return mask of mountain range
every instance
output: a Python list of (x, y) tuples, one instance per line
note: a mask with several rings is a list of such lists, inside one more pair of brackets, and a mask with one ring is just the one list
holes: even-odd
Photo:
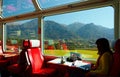
[(45, 38), (54, 39), (59, 39), (57, 38), (62, 39), (73, 39), (77, 38), (76, 39), (80, 38), (83, 39), (95, 39), (104, 37), (110, 39), (114, 39), (114, 29), (110, 29), (99, 25), (95, 25), (94, 23), (85, 24), (77, 22), (73, 23), (69, 25), (63, 25), (59, 23), (57, 23), (53, 21), (45, 21), (44, 24), (45, 22), (44, 27), (44, 32)]
[[(84, 23), (76, 22), (68, 25), (64, 25), (60, 23), (58, 23), (54, 21), (46, 20), (48, 21), (44, 21), (43, 28), (44, 34), (43, 34), (45, 39), (80, 39), (78, 38), (83, 39), (96, 39), (102, 37), (104, 37), (110, 39), (114, 39), (114, 29), (110, 29), (99, 25), (95, 25), (94, 23), (82, 24)], [(7, 34), (11, 36), (11, 33), (14, 33), (10, 31), (19, 31), (17, 30), (21, 31), (20, 38), (22, 38), (26, 37), (26, 38), (30, 37), (30, 33), (34, 34), (35, 37), (37, 37), (38, 29), (37, 31), (38, 24), (37, 26), (37, 21), (36, 19), (22, 24), (15, 24), (18, 26), (14, 26), (11, 25), (14, 25), (12, 24), (8, 24), (6, 25), (10, 25), (7, 27)], [(13, 27), (8, 27), (10, 26)]]

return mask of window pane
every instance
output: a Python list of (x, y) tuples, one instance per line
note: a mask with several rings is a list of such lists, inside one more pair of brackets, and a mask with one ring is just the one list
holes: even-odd
[(2, 6), (3, 10), (3, 14), (1, 14), (5, 17), (7, 17), (21, 14), (33, 11), (35, 10), (34, 6), (31, 0), (3, 0), (3, 8)]
[(10, 23), (6, 23), (5, 27), (6, 25), (6, 51), (8, 52), (12, 52), (16, 51), (17, 53), (18, 49), (18, 48), (22, 48), (22, 41), (25, 39), (38, 39), (38, 19), (29, 19), (31, 20), (26, 20), (15, 22)]
[(97, 53), (97, 49), (95, 43), (95, 41), (99, 38), (107, 38), (110, 42), (110, 44), (113, 39), (114, 41), (114, 9), (111, 7), (101, 7), (103, 8), (99, 8), (87, 10), (75, 12), (63, 14), (58, 15), (50, 16), (44, 18), (44, 25), (43, 23), (44, 31), (44, 51), (46, 55), (64, 56), (69, 56), (70, 52), (76, 52), (80, 54), (82, 54), (82, 59), (89, 59), (96, 60), (97, 56), (98, 57)]
[(38, 0), (39, 4), (40, 4), (41, 8), (48, 8), (52, 7), (66, 4), (79, 1), (80, 2), (87, 1), (89, 0)]

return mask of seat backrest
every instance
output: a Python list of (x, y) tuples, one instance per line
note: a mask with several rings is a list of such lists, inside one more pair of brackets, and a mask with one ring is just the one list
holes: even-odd
[(18, 61), (20, 65), (25, 65), (27, 62), (26, 56), (25, 53), (25, 51), (26, 53), (29, 46), (28, 41), (26, 38), (24, 41), (23, 39), (23, 47), (21, 52), (20, 53), (19, 57), (19, 61)]
[(115, 48), (115, 53), (114, 51), (113, 57), (114, 61), (110, 72), (110, 76), (113, 77), (120, 77), (120, 39), (118, 39), (115, 43), (114, 50)]
[(29, 40), (29, 49), (27, 49), (27, 53), (28, 57), (27, 55), (29, 61), (28, 64), (30, 63), (30, 64), (32, 68), (32, 73), (36, 73), (39, 72), (43, 65), (44, 61), (44, 60), (40, 47), (40, 40)]

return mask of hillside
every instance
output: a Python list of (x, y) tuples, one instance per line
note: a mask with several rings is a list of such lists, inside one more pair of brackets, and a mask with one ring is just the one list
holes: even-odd
[(44, 28), (44, 38), (51, 39), (74, 39), (79, 37), (75, 34), (69, 31), (68, 31), (67, 27), (64, 26), (60, 24), (53, 21), (45, 21)]
[(113, 35), (114, 37), (113, 32), (114, 34), (113, 29), (111, 29), (104, 27), (96, 25), (92, 23), (89, 24), (87, 24), (82, 27), (78, 29), (77, 34), (83, 38), (86, 39), (95, 39), (103, 37), (110, 39), (113, 39)]
[[(45, 30), (44, 31), (46, 35), (45, 37), (47, 38), (51, 38), (52, 36), (52, 39), (61, 39), (59, 38), (64, 39), (62, 38), (66, 39), (64, 38), (69, 38), (73, 37), (74, 34), (77, 38), (77, 36), (82, 39), (92, 39), (96, 40), (98, 38), (104, 37), (109, 39), (113, 39), (114, 37), (114, 33), (113, 35), (114, 31), (113, 33), (114, 30), (112, 29), (108, 29), (110, 28), (103, 27), (99, 25), (95, 25), (94, 23), (87, 24), (77, 23), (73, 23), (69, 25), (65, 26), (62, 25), (52, 21), (46, 21), (45, 24), (46, 22), (45, 26)], [(52, 35), (48, 34), (52, 32)], [(70, 33), (71, 32), (73, 33)]]
[(78, 28), (79, 30), (82, 26), (86, 25), (84, 24), (79, 22), (75, 22), (75, 23), (70, 24), (66, 26), (68, 30), (76, 33), (77, 30), (78, 32)]

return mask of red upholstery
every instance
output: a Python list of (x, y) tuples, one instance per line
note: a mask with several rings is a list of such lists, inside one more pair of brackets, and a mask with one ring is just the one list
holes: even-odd
[(9, 63), (9, 59), (8, 61), (4, 56), (2, 48), (2, 41), (0, 39), (0, 69), (1, 77), (7, 77), (9, 73), (8, 74), (7, 67)]
[(9, 61), (7, 59), (3, 59), (1, 60), (0, 61), (0, 68), (5, 68), (3, 67), (7, 65)]
[(8, 63), (8, 59), (7, 61), (3, 55), (2, 45), (2, 41), (0, 39), (0, 67), (2, 67)]
[(120, 39), (118, 39), (115, 44), (114, 50), (115, 48), (115, 53), (113, 55), (114, 60), (110, 74), (110, 77), (120, 77)]
[[(32, 71), (33, 73), (37, 73), (41, 71), (40, 70), (42, 67), (44, 59), (41, 53), (38, 53), (39, 50), (40, 52), (40, 48), (31, 48), (33, 49), (28, 49), (28, 52), (29, 58), (31, 62), (32, 67)], [(38, 60), (37, 61), (37, 59), (38, 59)]]
[(18, 64), (14, 64), (8, 67), (8, 69), (9, 71), (15, 74), (18, 74), (20, 71), (20, 67), (19, 69)]
[(40, 43), (40, 41), (38, 40), (29, 40), (30, 44), (29, 42), (30, 46), (31, 47), (27, 50), (27, 54), (28, 60), (29, 58), (28, 64), (30, 64), (32, 72), (31, 71), (31, 76), (34, 77), (38, 76), (39, 77), (52, 77), (56, 76), (54, 75), (56, 71), (55, 69), (51, 68), (47, 68), (43, 67), (44, 63), (44, 58), (42, 54), (40, 47), (39, 49)]

